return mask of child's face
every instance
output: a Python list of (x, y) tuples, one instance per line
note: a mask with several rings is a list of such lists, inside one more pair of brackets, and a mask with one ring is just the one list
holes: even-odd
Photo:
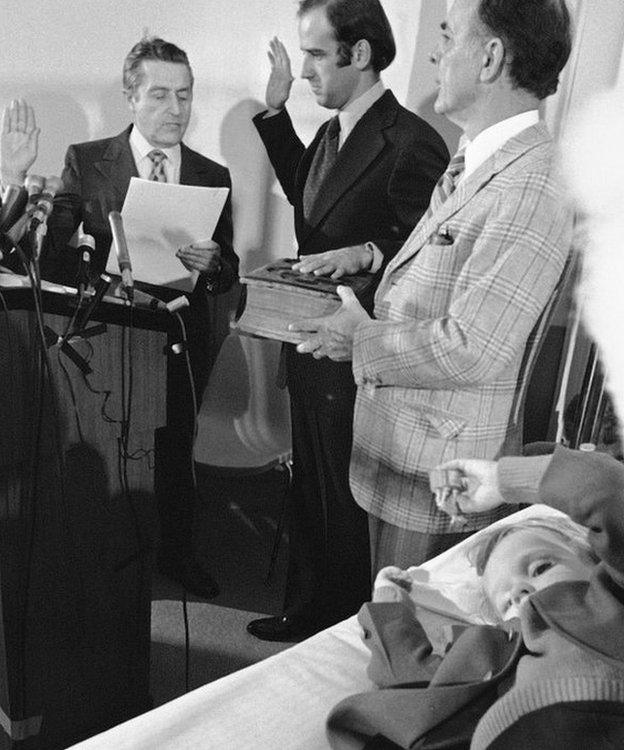
[(554, 532), (547, 529), (536, 528), (516, 530), (503, 538), (495, 547), (484, 570), (482, 581), (485, 593), (499, 615), (504, 621), (519, 616), (519, 608), (527, 596), (557, 582), (568, 580), (588, 580), (595, 565), (578, 557), (578, 553), (567, 546), (565, 539)]

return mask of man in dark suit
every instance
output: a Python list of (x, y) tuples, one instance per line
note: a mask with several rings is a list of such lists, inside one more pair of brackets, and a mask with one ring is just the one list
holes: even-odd
[[(379, 274), (425, 211), (434, 185), (448, 163), (448, 152), (441, 138), (425, 121), (402, 107), (380, 81), (380, 74), (394, 59), (395, 46), (391, 28), (378, 0), (301, 0), (299, 10), (299, 36), (304, 58), (302, 73), (321, 107), (338, 110), (338, 115), (322, 126), (308, 149), (298, 138), (285, 107), (293, 80), (286, 50), (277, 38), (271, 41), (269, 56), (272, 68), (266, 94), (267, 110), (253, 119), (284, 191), (295, 210), (295, 226), (300, 258), (297, 270), (339, 276), (360, 271)], [(265, 640), (291, 640), (308, 635), (355, 612), (370, 595), (370, 571), (367, 521), (351, 495), (348, 479), (355, 387), (350, 365), (298, 356), (289, 344), (285, 349), (287, 381), (290, 393), (293, 437), (294, 477), (289, 527), (290, 553), (283, 615), (249, 622), (248, 631)]]
[[(226, 168), (190, 149), (182, 141), (191, 115), (193, 76), (186, 53), (174, 45), (157, 38), (145, 38), (135, 45), (126, 58), (123, 70), (124, 91), (133, 119), (132, 125), (115, 137), (69, 146), (62, 178), (64, 191), (56, 197), (41, 265), (43, 278), (73, 284), (78, 267), (78, 257), (68, 244), (79, 223), (96, 240), (91, 272), (96, 276), (105, 269), (112, 238), (108, 220), (109, 211), (121, 209), (132, 176), (161, 181), (199, 186), (231, 187), (229, 172)], [(200, 275), (190, 298), (191, 305), (186, 318), (189, 350), (197, 395), (200, 400), (217, 352), (208, 342), (211, 329), (211, 295), (228, 290), (237, 278), (238, 259), (232, 248), (231, 200), (229, 196), (212, 238), (177, 250), (177, 256), (186, 269), (198, 271)], [(200, 567), (192, 550), (193, 488), (172, 486), (179, 496), (161, 509), (161, 545), (159, 551), (159, 568), (193, 593), (207, 597), (216, 596), (217, 587), (211, 576)], [(180, 462), (187, 466), (193, 458), (191, 440), (193, 412), (185, 366), (181, 358), (170, 356), (168, 366), (168, 422), (175, 421), (168, 454), (175, 448), (175, 456), (169, 456), (172, 466)], [(166, 300), (179, 295), (176, 291), (160, 288), (151, 292)], [(159, 475), (170, 478), (172, 472), (165, 470)]]

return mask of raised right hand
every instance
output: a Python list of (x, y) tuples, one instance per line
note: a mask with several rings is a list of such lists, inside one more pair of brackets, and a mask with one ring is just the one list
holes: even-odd
[(291, 70), (290, 60), (286, 50), (282, 42), (275, 36), (269, 43), (270, 48), (267, 53), (271, 64), (271, 71), (266, 90), (265, 99), (269, 114), (275, 114), (283, 109), (289, 97), (292, 84), (294, 80)]
[(0, 139), (0, 173), (3, 184), (23, 184), (27, 172), (36, 159), (38, 150), (38, 139), (40, 131), (37, 127), (33, 108), (21, 99), (15, 99), (4, 109)]

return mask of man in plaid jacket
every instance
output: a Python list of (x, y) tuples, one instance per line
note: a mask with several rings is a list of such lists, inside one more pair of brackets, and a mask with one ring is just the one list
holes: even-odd
[(402, 567), (422, 562), (499, 517), (492, 513), (476, 514), (460, 532), (437, 510), (428, 486), (427, 472), (442, 461), (458, 457), (494, 458), (519, 452), (522, 435), (520, 403), (527, 373), (523, 362), (531, 332), (554, 294), (571, 246), (572, 218), (555, 175), (553, 143), (537, 112), (540, 101), (557, 89), (559, 75), (570, 53), (570, 19), (564, 0), (456, 0), (442, 28), (440, 42), (432, 60), (438, 67), (439, 92), (434, 107), (463, 129), (465, 141), (432, 195), (430, 207), (398, 254), (389, 263), (376, 294), (372, 320), (346, 288), (340, 289), (343, 305), (333, 317), (291, 326), (311, 333), (298, 350), (337, 360), (352, 360), (357, 389), (350, 480), (355, 500), (368, 511), (374, 572), (391, 563)]

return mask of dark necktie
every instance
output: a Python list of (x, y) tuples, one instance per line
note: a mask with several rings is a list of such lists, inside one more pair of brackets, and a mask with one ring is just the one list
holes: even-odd
[(329, 122), (324, 134), (320, 141), (312, 161), (304, 189), (303, 200), (304, 218), (308, 218), (323, 182), (331, 170), (335, 162), (338, 150), (338, 138), (340, 131), (340, 125), (338, 116), (334, 116)]
[(166, 183), (167, 181), (164, 169), (164, 160), (168, 157), (163, 152), (157, 149), (154, 149), (147, 154), (152, 163), (152, 169), (148, 180)]
[(455, 190), (459, 179), (463, 172), (465, 167), (465, 147), (462, 147), (452, 158), (446, 170), (439, 180), (433, 190), (428, 210), (426, 214), (427, 218), (441, 206)]

